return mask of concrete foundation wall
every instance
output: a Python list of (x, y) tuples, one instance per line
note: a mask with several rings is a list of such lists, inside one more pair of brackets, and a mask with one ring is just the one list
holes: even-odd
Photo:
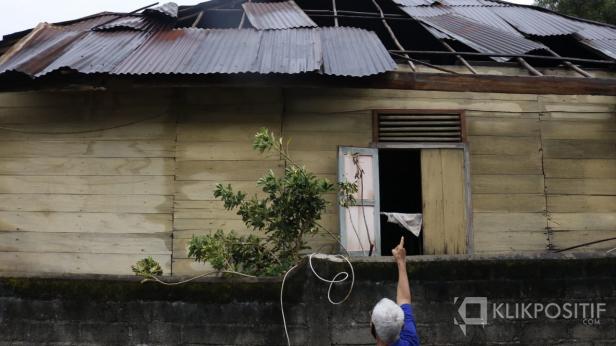
[[(62, 278), (0, 278), (0, 345), (286, 345), (279, 307), (280, 280), (211, 279), (175, 287), (166, 287), (150, 283), (140, 284), (135, 277), (74, 276)], [(429, 257), (408, 259), (415, 312), (422, 345), (614, 345), (616, 341), (616, 257), (606, 258), (479, 258), (455, 257), (447, 259)], [(292, 274), (285, 289), (284, 299), (292, 345), (375, 345), (368, 328), (371, 306), (383, 296), (395, 298), (395, 266), (389, 261), (355, 262), (356, 282), (350, 300), (336, 307), (327, 302), (327, 286), (317, 280), (305, 265)], [(493, 319), (491, 304), (497, 303), (553, 303), (604, 303), (606, 310), (592, 326), (582, 319), (548, 319), (541, 315), (536, 319)], [(453, 303), (454, 297), (472, 297), (488, 298), (488, 324), (484, 327), (467, 325), (467, 337), (453, 322), (457, 308)], [(342, 268), (340, 264), (318, 261), (314, 265), (321, 275), (329, 277)], [(339, 299), (347, 287), (334, 288), (333, 299)]]

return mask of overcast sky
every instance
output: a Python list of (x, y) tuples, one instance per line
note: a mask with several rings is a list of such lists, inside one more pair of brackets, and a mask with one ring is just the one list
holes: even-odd
[[(103, 11), (129, 12), (157, 1), (155, 0), (0, 0), (0, 35), (4, 35), (31, 28), (44, 21), (50, 23), (74, 19)], [(187, 0), (183, 1), (176, 1), (180, 4), (185, 5), (195, 4), (206, 0)], [(534, 0), (508, 0), (512, 2), (526, 4), (531, 4)]]

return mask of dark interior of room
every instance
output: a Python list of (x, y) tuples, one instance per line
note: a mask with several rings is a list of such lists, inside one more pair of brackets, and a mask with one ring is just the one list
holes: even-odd
[[(380, 212), (418, 213), (422, 213), (421, 168), (420, 150), (380, 149), (379, 155)], [(388, 223), (386, 215), (381, 215), (381, 255), (386, 256), (392, 256), (391, 250), (399, 243), (401, 236), (404, 236), (407, 255), (417, 255), (422, 254), (423, 233), (418, 237), (414, 236), (411, 232), (394, 223)]]

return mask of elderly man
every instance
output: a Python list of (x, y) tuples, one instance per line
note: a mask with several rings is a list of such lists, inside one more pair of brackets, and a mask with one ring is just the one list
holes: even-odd
[(399, 243), (392, 251), (398, 267), (397, 304), (390, 299), (384, 298), (376, 304), (372, 312), (371, 321), (371, 331), (377, 342), (377, 346), (419, 346), (419, 339), (417, 334), (415, 321), (411, 305), (411, 296), (409, 282), (406, 267), (406, 251), (404, 247), (404, 236)]

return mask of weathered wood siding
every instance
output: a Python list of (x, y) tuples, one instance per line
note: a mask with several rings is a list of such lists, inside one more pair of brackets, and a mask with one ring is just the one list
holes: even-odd
[[(279, 157), (264, 157), (251, 149), (252, 136), (262, 126), (291, 139), (291, 155), (319, 175), (336, 180), (338, 145), (368, 147), (372, 140), (372, 109), (465, 109), (470, 154), (473, 237), (474, 253), (540, 252), (616, 235), (616, 98), (599, 96), (549, 96), (381, 90), (324, 89), (223, 89), (207, 88), (140, 92), (44, 93), (0, 93), (0, 272), (61, 272), (127, 274), (135, 261), (149, 254), (162, 263), (165, 274), (184, 275), (202, 271), (207, 267), (187, 259), (186, 245), (191, 236), (221, 229), (248, 232), (237, 215), (224, 210), (221, 203), (212, 197), (216, 183), (232, 184), (235, 188), (257, 193), (254, 180), (271, 168), (280, 171), (283, 167)], [(328, 236), (320, 234), (308, 240), (314, 249), (329, 250), (337, 246)], [(333, 206), (323, 216), (322, 224), (338, 233), (337, 207)], [(579, 250), (584, 251), (612, 248), (613, 242)]]
[(231, 184), (235, 190), (242, 190), (248, 192), (249, 196), (258, 192), (255, 181), (270, 169), (281, 170), (282, 164), (279, 157), (270, 155), (264, 156), (252, 149), (252, 141), (256, 132), (264, 126), (280, 135), (282, 108), (281, 89), (238, 89), (232, 91), (221, 89), (187, 91), (185, 95), (180, 110), (177, 131), (177, 142), (173, 258), (173, 274), (186, 275), (212, 269), (205, 265), (197, 263), (187, 257), (187, 245), (193, 234), (202, 235), (221, 229), (228, 231), (232, 230), (239, 234), (247, 234), (248, 230), (235, 212), (225, 210), (221, 201), (215, 199), (213, 194), (216, 184)]
[[(149, 254), (159, 261), (168, 275), (171, 271), (172, 220), (175, 143), (175, 120), (168, 112), (169, 93), (164, 91), (148, 96), (120, 93), (104, 93), (44, 94), (38, 93), (0, 94), (0, 272), (52, 272), (125, 274), (130, 273), (130, 265)], [(138, 121), (135, 125), (124, 125)]]
[[(541, 119), (541, 124), (548, 217), (551, 245), (558, 249), (566, 248), (582, 243), (616, 236), (616, 124), (614, 99), (610, 97), (588, 96), (541, 96), (539, 100), (546, 110)], [(576, 249), (576, 251), (592, 251), (613, 249), (616, 245), (613, 241)]]

